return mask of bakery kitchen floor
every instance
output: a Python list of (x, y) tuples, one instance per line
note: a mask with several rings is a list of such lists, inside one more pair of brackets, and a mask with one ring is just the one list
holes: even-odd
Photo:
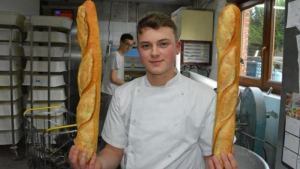
[[(47, 169), (56, 168), (54, 167), (49, 167), (49, 165), (46, 166), (48, 167), (44, 167), (46, 165), (41, 164), (39, 165), (43, 167), (34, 167), (29, 168), (29, 162), (27, 157), (26, 156), (26, 146), (24, 136), (23, 137), (17, 144), (16, 143), (17, 149), (18, 158), (19, 159), (15, 160), (16, 155), (14, 153), (10, 148), (13, 146), (11, 145), (0, 145), (0, 169), (32, 169), (30, 168), (39, 169)], [(97, 151), (98, 153), (99, 151), (99, 147)], [(65, 168), (70, 168), (68, 167), (62, 167)]]
[(29, 169), (28, 164), (28, 162), (26, 156), (25, 157), (26, 149), (24, 139), (21, 139), (17, 145), (16, 143), (17, 148), (18, 158), (19, 159), (15, 160), (15, 156), (13, 152), (10, 148), (13, 145), (0, 145), (0, 169)]

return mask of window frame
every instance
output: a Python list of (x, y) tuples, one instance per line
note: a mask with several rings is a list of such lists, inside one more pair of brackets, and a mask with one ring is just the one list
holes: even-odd
[(245, 86), (253, 86), (258, 87), (263, 91), (268, 91), (272, 86), (273, 90), (273, 93), (280, 94), (281, 90), (281, 86), (282, 82), (275, 81), (271, 80), (272, 72), (272, 64), (273, 38), (274, 28), (273, 24), (274, 10), (273, 5), (275, 4), (275, 0), (258, 0), (256, 1), (246, 1), (236, 5), (240, 8), (241, 12), (244, 10), (252, 7), (259, 4), (264, 4), (265, 6), (263, 34), (263, 39), (262, 46), (263, 44), (262, 55), (262, 68), (261, 77), (260, 79), (252, 77), (244, 76), (240, 76), (240, 85)]

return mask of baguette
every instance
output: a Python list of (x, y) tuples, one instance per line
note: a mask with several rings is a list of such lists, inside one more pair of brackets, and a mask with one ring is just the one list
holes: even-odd
[(83, 5), (78, 8), (77, 20), (78, 42), (80, 46), (81, 50), (82, 58), (81, 62), (79, 66), (78, 75), (77, 79), (80, 98), (77, 108), (76, 118), (77, 124), (77, 136), (74, 141), (76, 146), (82, 151), (83, 149), (87, 149), (87, 158), (86, 160), (88, 164), (92, 155), (97, 151), (98, 136), (98, 132), (100, 103), (101, 81), (101, 73), (102, 67), (99, 30), (98, 25), (97, 14), (96, 9), (94, 3), (90, 0), (86, 0)]
[(234, 5), (229, 5), (224, 8), (219, 17), (218, 22), (218, 26), (217, 37), (216, 41), (218, 53), (218, 67), (217, 90), (217, 106), (216, 110), (215, 119), (213, 141), (213, 155), (218, 156), (220, 162), (223, 166), (220, 156), (221, 153), (227, 153), (231, 152), (234, 137), (235, 129), (235, 110), (238, 102), (239, 84), (240, 58), (240, 28), (241, 30), (240, 22), (241, 16), (239, 8)]

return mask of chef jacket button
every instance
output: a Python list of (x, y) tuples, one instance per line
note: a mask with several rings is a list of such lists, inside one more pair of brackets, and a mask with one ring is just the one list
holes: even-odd
[(181, 92), (181, 95), (184, 95), (184, 92)]
[(140, 92), (140, 89), (138, 89), (137, 92)]
[(169, 153), (168, 158), (171, 158), (171, 155)]
[(131, 149), (131, 153), (134, 154), (134, 151), (132, 150)]

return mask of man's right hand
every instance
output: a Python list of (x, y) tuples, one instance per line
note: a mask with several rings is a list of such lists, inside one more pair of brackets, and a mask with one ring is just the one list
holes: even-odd
[(95, 153), (92, 157), (90, 161), (89, 165), (86, 165), (86, 161), (87, 151), (85, 150), (82, 151), (82, 153), (80, 161), (78, 162), (79, 148), (78, 148), (74, 145), (73, 145), (70, 150), (68, 158), (70, 163), (71, 167), (75, 169), (101, 169), (101, 163), (97, 160), (97, 156)]

